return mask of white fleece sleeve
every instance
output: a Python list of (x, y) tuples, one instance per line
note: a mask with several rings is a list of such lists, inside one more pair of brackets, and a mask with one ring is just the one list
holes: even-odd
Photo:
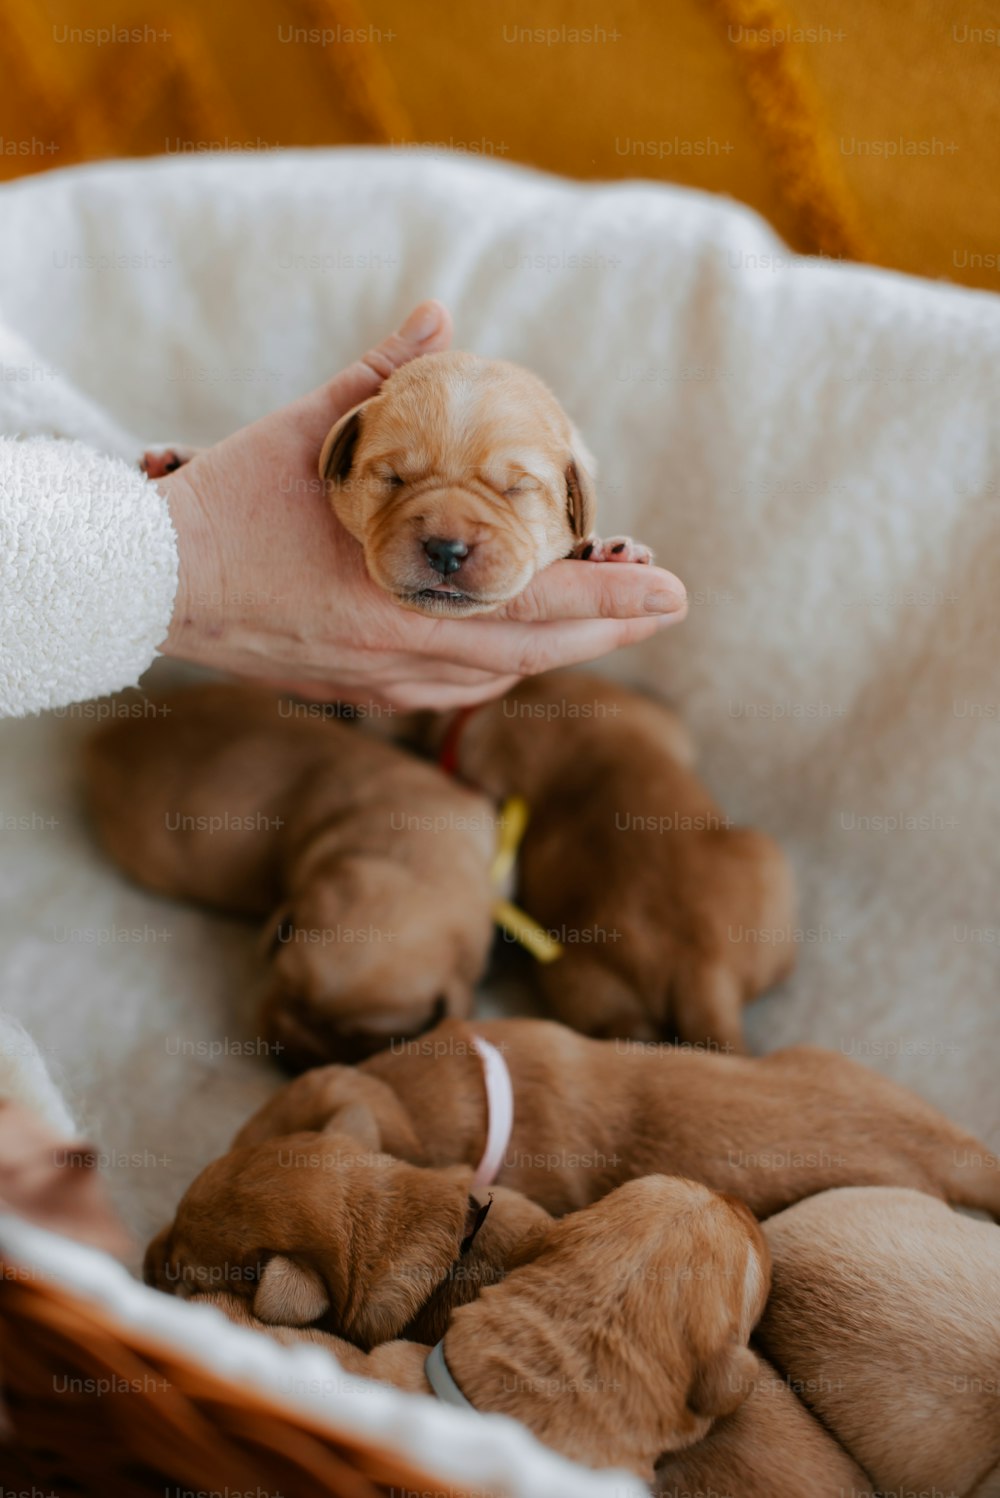
[(41, 438), (22, 440), (0, 438), (0, 716), (15, 716), (89, 699), (136, 683), (167, 634), (177, 583), (177, 542), (166, 500), (146, 477), (119, 458), (104, 456), (80, 442)]

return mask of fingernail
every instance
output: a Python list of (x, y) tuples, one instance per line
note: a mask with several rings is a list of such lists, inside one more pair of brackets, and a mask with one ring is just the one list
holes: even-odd
[(442, 319), (442, 310), (439, 303), (428, 301), (418, 306), (405, 321), (399, 330), (399, 336), (407, 341), (419, 344), (426, 342), (440, 330)]
[(655, 614), (666, 614), (675, 612), (683, 606), (685, 596), (664, 589), (650, 593), (644, 598), (643, 607), (645, 612)]

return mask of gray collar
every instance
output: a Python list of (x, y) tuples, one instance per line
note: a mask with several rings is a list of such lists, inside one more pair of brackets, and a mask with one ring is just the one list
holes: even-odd
[(441, 1400), (456, 1407), (475, 1412), (475, 1407), (463, 1393), (455, 1381), (447, 1364), (444, 1353), (443, 1339), (432, 1348), (425, 1361), (425, 1372), (434, 1394)]

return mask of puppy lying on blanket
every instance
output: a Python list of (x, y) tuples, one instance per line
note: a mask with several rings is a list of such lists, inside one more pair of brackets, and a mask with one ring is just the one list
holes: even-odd
[[(916, 1096), (842, 1056), (802, 1047), (751, 1060), (587, 1039), (547, 1021), (513, 1020), (468, 1024), (449, 1020), (426, 1036), (352, 1067), (314, 1068), (275, 1095), (237, 1134), (231, 1153), (207, 1166), (180, 1202), (175, 1223), (149, 1247), (147, 1276), (165, 1289), (226, 1287), (253, 1298), (260, 1318), (287, 1321), (318, 1324), (363, 1346), (414, 1332), (436, 1292), (439, 1317), (464, 1293), (448, 1279), (482, 1198), (482, 1187), (494, 1180), (558, 1215), (584, 1207), (630, 1179), (657, 1173), (678, 1174), (730, 1194), (764, 1217), (827, 1187), (845, 1184), (904, 1184), (964, 1204), (1000, 1213), (1000, 1173), (980, 1163), (983, 1147)], [(507, 1268), (525, 1223), (506, 1220), (509, 1203), (497, 1201), (486, 1220)], [(512, 1085), (512, 1118), (496, 1076), (484, 1068), (483, 1042), (502, 1053)], [(283, 1314), (268, 1316), (270, 1279), (282, 1282)]]
[(746, 1343), (768, 1296), (768, 1259), (762, 1233), (746, 1209), (686, 1180), (651, 1177), (624, 1185), (588, 1210), (548, 1225), (506, 1279), (455, 1312), (438, 1347), (394, 1340), (366, 1353), (326, 1333), (277, 1330), (253, 1314), (246, 1301), (229, 1295), (218, 1301), (234, 1320), (253, 1325), (289, 1343), (304, 1339), (324, 1343), (347, 1371), (373, 1377), (415, 1392), (434, 1393), (464, 1407), (513, 1416), (561, 1453), (592, 1466), (629, 1468), (650, 1482), (657, 1458), (702, 1439), (718, 1416), (730, 1413), (747, 1396), (757, 1367)]
[(444, 1014), (467, 1014), (473, 987), (485, 965), (493, 932), (490, 868), (496, 841), (496, 818), (489, 802), (393, 746), (334, 721), (294, 715), (294, 705), (265, 690), (212, 684), (164, 699), (162, 715), (117, 721), (97, 734), (89, 745), (86, 776), (97, 829), (110, 855), (137, 881), (156, 892), (267, 920), (270, 975), (261, 1024), (287, 1064), (302, 1066), (337, 1055), (350, 1059), (383, 1047), (391, 1037), (418, 1033)]
[(545, 1000), (556, 1017), (593, 1036), (681, 1040), (743, 1050), (741, 1006), (788, 974), (794, 962), (795, 897), (791, 871), (778, 845), (758, 831), (732, 826), (692, 770), (693, 748), (681, 720), (662, 704), (597, 676), (561, 670), (523, 682), (503, 699), (427, 729), (450, 770), (499, 801), (518, 794), (530, 807), (530, 822), (520, 850), (518, 897), (531, 916), (564, 941), (561, 957), (533, 968)]

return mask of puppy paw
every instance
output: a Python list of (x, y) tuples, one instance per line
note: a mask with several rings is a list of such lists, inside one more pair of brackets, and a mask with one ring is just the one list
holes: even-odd
[(652, 564), (653, 554), (650, 548), (628, 536), (617, 536), (605, 539), (594, 537), (589, 538), (580, 545), (573, 554), (576, 559), (594, 562)]
[(144, 453), (139, 465), (142, 472), (152, 479), (162, 478), (175, 471), (189, 461), (195, 455), (193, 450), (170, 448), (158, 452), (148, 451)]

